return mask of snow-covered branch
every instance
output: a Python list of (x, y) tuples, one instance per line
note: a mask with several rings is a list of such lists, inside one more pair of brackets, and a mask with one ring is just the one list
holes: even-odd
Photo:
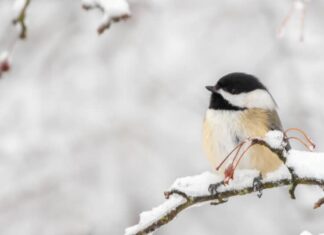
[[(176, 180), (169, 190), (165, 193), (166, 201), (159, 206), (149, 211), (141, 213), (139, 223), (126, 229), (125, 234), (130, 235), (147, 234), (152, 232), (171, 221), (182, 211), (187, 208), (194, 206), (208, 204), (216, 205), (221, 203), (225, 203), (230, 197), (246, 195), (255, 192), (254, 182), (255, 178), (259, 176), (259, 172), (255, 170), (239, 170), (235, 172), (235, 178), (226, 185), (222, 184), (224, 176), (216, 173), (206, 172), (199, 175), (181, 178)], [(276, 171), (268, 174), (261, 182), (258, 186), (258, 190), (262, 190), (284, 186), (290, 186), (291, 197), (294, 198), (294, 190), (298, 184), (313, 185), (317, 185), (324, 188), (324, 153), (318, 153), (293, 150), (286, 152), (284, 148), (285, 142), (282, 134), (274, 132), (270, 132), (265, 138), (255, 138), (250, 141), (266, 146), (275, 153), (286, 163)], [(216, 194), (211, 194), (208, 190), (209, 186), (216, 183), (221, 183)], [(314, 208), (320, 207), (324, 202), (324, 197), (314, 204)]]
[(97, 31), (100, 35), (102, 33), (107, 29), (108, 29), (113, 22), (119, 22), (120, 20), (124, 20), (130, 17), (130, 11), (129, 6), (127, 0), (82, 0), (82, 7), (86, 10), (97, 9), (101, 11), (103, 15), (102, 19), (97, 29)]

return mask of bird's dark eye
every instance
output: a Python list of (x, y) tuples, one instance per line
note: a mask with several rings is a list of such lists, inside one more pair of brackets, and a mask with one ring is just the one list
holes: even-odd
[(236, 89), (232, 87), (223, 87), (223, 91), (224, 90), (232, 94), (234, 94), (236, 91)]

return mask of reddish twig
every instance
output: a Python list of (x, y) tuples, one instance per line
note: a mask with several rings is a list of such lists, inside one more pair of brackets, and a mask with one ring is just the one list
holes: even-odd
[(305, 26), (306, 10), (306, 5), (307, 7), (306, 3), (304, 7), (303, 7), (301, 16), (300, 21), (300, 41), (303, 42), (304, 40), (304, 30)]
[(277, 36), (280, 38), (284, 36), (284, 32), (287, 25), (290, 20), (291, 17), (294, 11), (294, 5), (292, 5), (288, 13), (285, 17), (280, 26), (278, 29)]
[(236, 163), (235, 165), (234, 163), (235, 159), (233, 159), (233, 161), (225, 171), (225, 176), (224, 183), (227, 184), (232, 178), (233, 180), (234, 174), (234, 173), (236, 169), (237, 168), (239, 163), (243, 157), (252, 146), (256, 144), (256, 143), (252, 141), (249, 145), (241, 154), (237, 162)]
[(285, 136), (287, 136), (287, 133), (293, 131), (297, 131), (297, 132), (302, 134), (310, 145), (314, 148), (316, 147), (316, 146), (312, 139), (310, 139), (312, 138), (308, 136), (306, 132), (298, 128), (288, 128), (284, 133)]
[(284, 18), (278, 29), (277, 34), (278, 37), (280, 38), (284, 36), (285, 29), (286, 29), (289, 22), (294, 12), (297, 10), (301, 11), (300, 20), (300, 41), (303, 42), (304, 40), (304, 32), (305, 24), (306, 12), (307, 4), (308, 0), (293, 0), (293, 2), (288, 13)]
[[(306, 132), (298, 128), (288, 128), (284, 133), (284, 135), (287, 140), (292, 139), (296, 140), (303, 144), (305, 147), (311, 151), (313, 151), (314, 150), (316, 146), (314, 142), (312, 140), (306, 133)], [(288, 132), (292, 132), (290, 131), (295, 131), (303, 135), (304, 138), (306, 139), (307, 143), (306, 143), (301, 139), (297, 137), (288, 137), (287, 134)]]
[(236, 149), (237, 151), (234, 158), (236, 158), (236, 157), (238, 154), (240, 150), (245, 143), (245, 142), (246, 141), (242, 142), (235, 147), (223, 160), (216, 168), (216, 170), (219, 170), (220, 168), (233, 153)]
[(292, 139), (297, 141), (304, 145), (305, 147), (311, 151), (313, 151), (313, 148), (310, 148), (310, 146), (302, 140), (300, 138), (296, 137), (287, 137), (287, 141), (288, 140)]

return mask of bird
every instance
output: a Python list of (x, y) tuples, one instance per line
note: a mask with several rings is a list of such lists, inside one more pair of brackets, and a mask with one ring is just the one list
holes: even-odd
[[(270, 92), (257, 77), (249, 74), (238, 72), (234, 72), (226, 75), (220, 78), (214, 86), (206, 86), (206, 89), (211, 92), (209, 105), (204, 118), (203, 125), (203, 147), (206, 153), (208, 159), (213, 169), (217, 168), (225, 157), (237, 146), (248, 138), (263, 137), (271, 130), (283, 131), (282, 124), (278, 114), (276, 102)], [(237, 166), (241, 169), (254, 169), (260, 172), (262, 179), (269, 173), (278, 169), (283, 163), (278, 156), (266, 147), (261, 145), (253, 145), (246, 153)], [(226, 171), (226, 165), (224, 164), (218, 169), (221, 173)], [(290, 146), (288, 142), (286, 149), (289, 150)]]

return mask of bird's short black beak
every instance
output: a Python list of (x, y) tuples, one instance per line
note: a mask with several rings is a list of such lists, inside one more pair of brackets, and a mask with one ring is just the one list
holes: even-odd
[(216, 92), (216, 90), (214, 86), (206, 86), (206, 89), (212, 92)]

